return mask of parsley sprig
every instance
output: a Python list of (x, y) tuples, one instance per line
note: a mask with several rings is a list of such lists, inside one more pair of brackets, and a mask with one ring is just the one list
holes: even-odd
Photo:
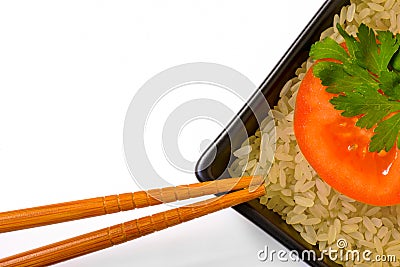
[(315, 76), (321, 79), (323, 85), (327, 86), (327, 92), (337, 94), (330, 102), (334, 105), (335, 109), (342, 111), (341, 115), (345, 117), (357, 117), (356, 126), (368, 129), (374, 127), (374, 134), (369, 145), (369, 152), (389, 151), (397, 142), (397, 147), (400, 148), (400, 95), (400, 34), (394, 35), (389, 31), (379, 31), (375, 32), (364, 24), (360, 25), (356, 38), (350, 35), (338, 23), (337, 28), (344, 39), (348, 51), (330, 37), (316, 43), (311, 47), (310, 56), (314, 59), (331, 59), (335, 61), (318, 61), (313, 70)]

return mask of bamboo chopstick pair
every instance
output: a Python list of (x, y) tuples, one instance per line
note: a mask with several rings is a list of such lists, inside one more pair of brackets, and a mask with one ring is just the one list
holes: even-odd
[(216, 197), (185, 206), (158, 213), (98, 230), (25, 252), (5, 258), (0, 259), (0, 266), (47, 266), (87, 254), (129, 241), (154, 232), (248, 201), (261, 196), (265, 194), (262, 177), (258, 176), (239, 177), (180, 186), (107, 196), (37, 207), (0, 213), (0, 233), (24, 229), (75, 220), (119, 212), (203, 196), (222, 193), (227, 193), (222, 196)]

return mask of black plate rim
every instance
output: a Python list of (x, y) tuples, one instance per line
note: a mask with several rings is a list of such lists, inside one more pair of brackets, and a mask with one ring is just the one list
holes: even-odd
[[(307, 25), (276, 65), (257, 90), (261, 90), (265, 94), (269, 90), (264, 90), (268, 84), (273, 83), (277, 76), (285, 69), (287, 60), (292, 56), (304, 48), (304, 40), (309, 38), (310, 35), (314, 35), (318, 29), (318, 23), (323, 20), (334, 19), (327, 16), (333, 12), (333, 11), (348, 3), (348, 0), (326, 0)], [(301, 244), (264, 217), (248, 203), (243, 203), (232, 208), (259, 227), (287, 248), (291, 250), (295, 250), (300, 253), (307, 248)], [(235, 117), (230, 121), (225, 130), (223, 130), (210, 146), (202, 155), (198, 161), (195, 168), (195, 174), (198, 180), (202, 182), (213, 180), (213, 175), (208, 165), (210, 161), (209, 158), (213, 156), (214, 151), (212, 148), (219, 147), (230, 144), (227, 132), (231, 130), (237, 120), (246, 121), (252, 114), (248, 104), (245, 104)], [(307, 263), (314, 267), (340, 266), (330, 261), (312, 261), (306, 260)], [(255, 103), (257, 100), (257, 91), (249, 98), (248, 103)]]

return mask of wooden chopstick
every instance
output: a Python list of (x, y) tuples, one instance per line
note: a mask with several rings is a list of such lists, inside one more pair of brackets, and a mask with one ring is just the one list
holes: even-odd
[(242, 189), (252, 184), (260, 184), (262, 177), (258, 176), (243, 177), (224, 179), (213, 181), (173, 187), (169, 187), (116, 195), (112, 195), (81, 200), (61, 203), (0, 213), (0, 233), (64, 222), (103, 215), (155, 205), (193, 198), (206, 195), (222, 193)]
[(192, 205), (185, 206), (119, 224), (55, 243), (29, 251), (5, 258), (0, 260), (0, 266), (46, 266), (87, 254), (129, 241), (137, 238), (202, 216), (248, 201), (261, 196), (265, 194), (264, 186), (259, 184), (254, 184), (248, 188), (196, 203)]

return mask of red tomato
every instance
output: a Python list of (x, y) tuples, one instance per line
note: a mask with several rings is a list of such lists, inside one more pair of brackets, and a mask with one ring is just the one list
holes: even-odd
[(373, 130), (361, 129), (355, 125), (355, 118), (347, 118), (340, 115), (341, 111), (336, 110), (329, 100), (335, 95), (325, 92), (326, 87), (322, 85), (320, 79), (314, 76), (311, 68), (306, 74), (300, 86), (297, 97), (294, 118), (294, 125), (295, 135), (300, 149), (307, 160), (321, 178), (338, 191), (358, 201), (374, 205), (382, 206), (400, 204), (400, 160), (398, 156), (398, 149), (395, 147), (388, 152), (373, 153), (368, 151), (368, 147)]

